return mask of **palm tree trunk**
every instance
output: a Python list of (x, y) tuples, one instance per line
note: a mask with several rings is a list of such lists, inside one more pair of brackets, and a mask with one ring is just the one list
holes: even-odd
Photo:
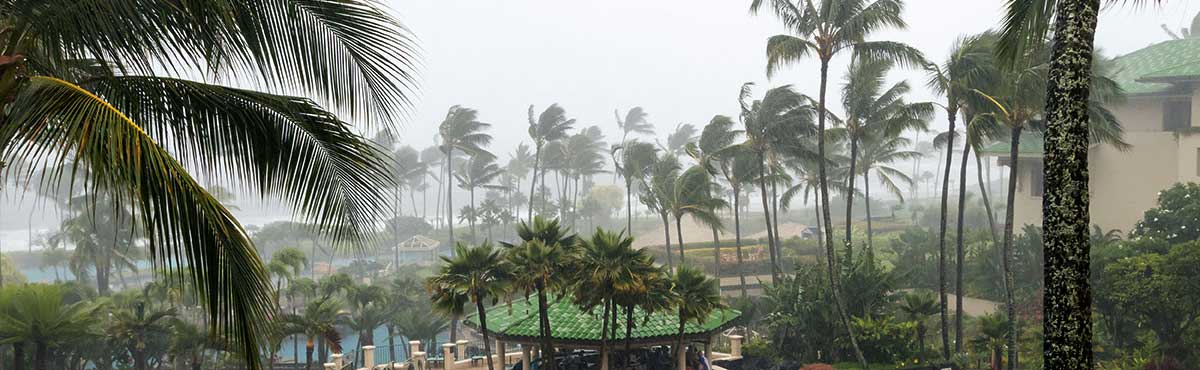
[(387, 327), (388, 338), (389, 352), (389, 368), (394, 367), (390, 364), (396, 363), (397, 359), (395, 347), (395, 330), (394, 325), (388, 324)]
[(871, 209), (870, 182), (869, 176), (870, 168), (866, 168), (863, 175), (864, 179), (864, 198), (867, 228), (867, 234), (866, 245), (868, 250), (873, 250), (873, 225)]
[(944, 175), (942, 185), (939, 234), (938, 271), (940, 306), (940, 317), (943, 360), (949, 360), (951, 348), (949, 337), (948, 302), (946, 269), (947, 265), (946, 235), (947, 229), (948, 196), (950, 173), (952, 162), (957, 113), (952, 104), (947, 110), (947, 114), (949, 126), (945, 157)]
[(854, 267), (852, 236), (852, 208), (854, 196), (858, 147), (858, 139), (851, 137), (850, 144), (849, 172), (847, 176), (846, 199), (845, 232), (844, 236), (846, 263), (850, 268)]
[(776, 241), (775, 245), (776, 251), (776, 255), (781, 262), (782, 260), (782, 254), (781, 250), (782, 246), (782, 238), (779, 227), (780, 218), (781, 218), (779, 210), (778, 181), (775, 168), (772, 168), (771, 196), (772, 204), (772, 216), (773, 214), (772, 224)]
[(454, 230), (453, 203), (452, 200), (452, 153), (453, 149), (448, 149), (446, 156), (446, 198), (447, 202), (446, 207), (446, 223), (448, 227), (449, 243), (451, 247), (451, 253), (453, 256), (455, 243)]
[(821, 61), (820, 84), (818, 106), (818, 152), (819, 186), (822, 208), (822, 219), (825, 225), (826, 251), (829, 280), (836, 310), (840, 317), (842, 325), (846, 330), (857, 359), (864, 370), (869, 366), (860, 348), (844, 304), (841, 298), (836, 261), (833, 250), (832, 227), (829, 205), (828, 176), (825, 157), (826, 94), (828, 78), (829, 57), (822, 56)]
[(676, 365), (676, 369), (686, 369), (686, 359), (679, 355), (684, 352), (684, 341), (685, 321), (683, 313), (681, 308), (679, 314), (677, 344), (673, 355), (673, 359), (677, 359)]
[(475, 244), (478, 240), (476, 232), (476, 220), (478, 217), (479, 213), (476, 207), (475, 199), (474, 194), (474, 185), (469, 190), (470, 203), (472, 212), (473, 213), (469, 219), (471, 231), (471, 242)]
[[(609, 332), (611, 318), (610, 314), (612, 310), (612, 300), (605, 300), (604, 305), (604, 311), (602, 319), (601, 341), (600, 354), (601, 358), (600, 360), (602, 364), (607, 365), (608, 363), (609, 350), (608, 346)], [(602, 369), (607, 369), (609, 366), (601, 366)], [(615, 322), (611, 325), (615, 328)]]
[(813, 202), (816, 224), (818, 230), (816, 237), (818, 245), (818, 254), (824, 254), (825, 252), (824, 226), (822, 219), (820, 198), (818, 194), (814, 194), (814, 204)]
[(306, 346), (306, 353), (305, 370), (311, 370), (312, 358), (314, 347), (313, 340), (310, 336), (307, 341)]
[(670, 237), (670, 232), (668, 215), (665, 212), (660, 214), (664, 227), (664, 231), (666, 254), (669, 269), (674, 269), (672, 251)]
[(714, 259), (714, 266), (713, 273), (716, 278), (718, 282), (718, 291), (721, 287), (720, 283), (721, 275), (721, 250), (720, 241), (717, 228), (715, 226), (711, 227), (713, 237)]
[(767, 169), (766, 171), (765, 155), (760, 152), (759, 157), (760, 164), (762, 170), (759, 173), (759, 184), (764, 217), (768, 236), (768, 250), (771, 264), (772, 284), (778, 284), (779, 272), (775, 250), (774, 246), (776, 242), (773, 228), (771, 220), (770, 207), (768, 200), (768, 193), (766, 185)]
[(983, 172), (984, 174), (984, 167), (978, 152), (976, 152), (974, 156), (976, 161), (978, 181), (981, 195), (982, 202), (985, 208), (989, 225), (989, 234), (993, 242), (993, 245), (1000, 245), (996, 232), (996, 224), (993, 210), (989, 194), (988, 183), (984, 181)]
[(476, 307), (480, 322), (480, 333), (482, 337), (488, 370), (494, 370), (491, 348), (491, 344), (489, 339), (487, 326), (486, 311), (483, 301), (477, 292), (475, 298)]
[(735, 224), (735, 242), (736, 258), (741, 294), (744, 299), (747, 295), (745, 271), (743, 264), (742, 245), (740, 231), (740, 203), (740, 191), (739, 186), (733, 185), (732, 187), (734, 192), (733, 213)]
[(541, 322), (542, 331), (541, 348), (543, 364), (550, 370), (555, 370), (557, 367), (555, 352), (552, 342), (552, 332), (548, 316), (548, 307), (544, 284), (540, 285), (537, 290), (539, 309), (539, 319)]
[(966, 137), (963, 153), (961, 158), (960, 169), (957, 223), (956, 230), (955, 291), (955, 315), (954, 330), (955, 334), (954, 353), (963, 353), (963, 284), (965, 256), (964, 243), (964, 224), (968, 157), (971, 151), (972, 145), (970, 137)]
[(537, 177), (540, 164), (540, 154), (542, 147), (540, 144), (536, 145), (534, 158), (535, 160), (532, 170), (532, 174), (530, 184), (530, 193), (529, 195), (530, 199), (527, 208), (527, 222), (532, 225), (533, 219), (533, 214), (535, 191), (538, 177)]
[(627, 192), (626, 195), (627, 226), (625, 231), (627, 235), (632, 236), (633, 232), (632, 227), (632, 181), (629, 179), (625, 179)]
[(16, 342), (12, 344), (13, 352), (13, 370), (25, 370), (25, 342)]
[[(1090, 91), (1093, 46), (1100, 5), (1099, 0), (1066, 0), (1058, 2), (1054, 41), (1050, 65), (1046, 112), (1047, 128), (1046, 168), (1054, 171), (1046, 171), (1043, 203), (1044, 257), (1045, 272), (1045, 290), (1044, 307), (1048, 307), (1043, 324), (1046, 368), (1073, 370), (1093, 368), (1091, 321), (1091, 295), (1089, 283), (1089, 176), (1088, 172), (1089, 122), (1088, 102)], [(1015, 368), (1017, 361), (1014, 353), (1009, 354), (1009, 369)], [(1009, 338), (1010, 349), (1015, 344), (1015, 338)]]
[[(1005, 334), (1006, 342), (1009, 346), (1010, 367), (1016, 355), (1016, 323), (1013, 275), (1011, 264), (1013, 257), (1012, 244), (1013, 240), (1014, 206), (1017, 181), (1019, 176), (1018, 167), (1018, 162), (1021, 128), (1018, 124), (1014, 123), (1011, 130), (1010, 161), (1010, 170), (1006, 208), (1002, 266), (1004, 274), (1005, 304), (1009, 327)], [(1085, 361), (1080, 363), (1090, 363), (1090, 359)], [(1048, 311), (1058, 310), (1058, 307)], [(1090, 338), (1084, 340), (1090, 343)], [(1080, 350), (1090, 352), (1090, 345), (1088, 350)], [(1090, 308), (1086, 312), (1090, 313)]]
[(681, 217), (680, 215), (676, 215), (675, 218), (678, 246), (680, 261), (680, 265), (681, 267), (685, 265), (685, 251), (684, 241), (682, 236)]

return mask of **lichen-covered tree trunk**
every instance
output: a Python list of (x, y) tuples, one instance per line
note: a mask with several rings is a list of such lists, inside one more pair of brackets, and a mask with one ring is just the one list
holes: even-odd
[[(1046, 114), (1047, 122), (1045, 164), (1045, 194), (1043, 198), (1044, 262), (1045, 267), (1044, 336), (1045, 365), (1047, 369), (1083, 370), (1093, 368), (1090, 317), (1089, 254), (1088, 121), (1088, 104), (1094, 41), (1099, 0), (1060, 0), (1057, 5), (1055, 33), (1049, 73)], [(1010, 353), (1010, 370), (1016, 358)]]
[[(846, 330), (857, 360), (864, 369), (869, 367), (859, 345), (848, 315), (845, 305), (842, 301), (840, 287), (838, 282), (840, 271), (837, 266), (834, 248), (828, 186), (828, 173), (825, 160), (818, 160), (818, 186), (820, 197), (821, 220), (824, 224), (827, 265), (831, 290), (835, 305), (836, 312), (839, 316), (842, 325)], [(818, 154), (821, 159), (826, 158), (825, 146), (826, 96), (828, 78), (829, 56), (822, 56), (821, 61), (820, 82), (818, 106)]]
[(947, 282), (946, 270), (947, 262), (946, 235), (947, 231), (948, 201), (949, 181), (951, 172), (957, 113), (953, 108), (947, 110), (949, 133), (946, 145), (945, 164), (943, 168), (942, 188), (940, 208), (940, 221), (938, 241), (939, 248), (938, 257), (938, 276), (939, 292), (940, 324), (942, 344), (942, 356), (945, 361), (950, 358), (951, 347), (949, 337)]

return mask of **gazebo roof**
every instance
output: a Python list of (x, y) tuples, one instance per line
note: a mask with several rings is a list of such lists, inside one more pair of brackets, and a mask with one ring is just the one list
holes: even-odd
[[(584, 348), (598, 347), (601, 339), (603, 307), (598, 307), (591, 312), (583, 310), (566, 296), (561, 299), (550, 297), (549, 317), (553, 340), (557, 344), (569, 347)], [(487, 309), (488, 334), (500, 340), (523, 343), (536, 343), (540, 333), (536, 296), (514, 299), (511, 305), (502, 303)], [(635, 309), (631, 342), (644, 346), (670, 343), (677, 339), (678, 329), (678, 316), (675, 311), (654, 313), (648, 316), (641, 310)], [(692, 321), (685, 324), (685, 339), (706, 341), (712, 335), (728, 327), (742, 314), (734, 309), (719, 309), (712, 312), (702, 324)], [(618, 315), (616, 335), (611, 341), (618, 342), (624, 341), (625, 331), (625, 316), (623, 310)], [(478, 330), (478, 314), (471, 314), (463, 321), (467, 325)]]

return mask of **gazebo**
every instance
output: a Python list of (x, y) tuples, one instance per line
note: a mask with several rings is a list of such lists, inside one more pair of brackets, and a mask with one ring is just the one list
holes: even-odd
[(406, 240), (399, 243), (394, 247), (403, 260), (413, 261), (425, 264), (433, 263), (439, 260), (437, 250), (441, 242), (423, 235), (416, 235)]
[[(500, 344), (492, 350), (503, 354), (507, 344), (520, 344), (523, 349), (522, 357), (523, 369), (528, 370), (531, 354), (530, 347), (540, 345), (540, 329), (536, 296), (515, 299), (511, 304), (502, 303), (487, 309), (488, 336)], [(568, 297), (550, 297), (548, 311), (553, 346), (557, 349), (577, 349), (600, 350), (603, 321), (603, 308), (599, 307), (590, 312), (583, 310)], [(675, 311), (648, 314), (636, 308), (633, 315), (634, 323), (630, 338), (631, 348), (646, 348), (674, 345), (678, 339), (678, 316)], [(718, 309), (713, 312), (701, 323), (690, 321), (684, 325), (684, 343), (709, 343), (724, 330), (732, 326), (741, 313), (732, 309)], [(608, 338), (610, 349), (623, 349), (626, 341), (625, 315), (622, 309), (617, 315), (615, 335)], [(478, 314), (471, 314), (462, 322), (467, 326), (479, 331)], [(600, 362), (600, 370), (608, 370), (606, 355)], [(706, 351), (711, 359), (711, 349), (706, 344)]]

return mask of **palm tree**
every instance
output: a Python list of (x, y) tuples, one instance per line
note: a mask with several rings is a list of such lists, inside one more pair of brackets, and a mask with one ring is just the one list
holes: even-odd
[[(842, 51), (852, 50), (857, 57), (919, 64), (922, 58), (920, 53), (904, 44), (887, 41), (866, 41), (869, 35), (886, 27), (906, 28), (906, 24), (901, 16), (904, 4), (902, 0), (822, 0), (818, 8), (811, 0), (800, 6), (790, 0), (769, 0), (774, 11), (794, 35), (778, 35), (770, 38), (767, 45), (768, 59), (767, 71), (770, 76), (780, 67), (803, 59), (814, 54), (820, 62), (820, 83), (817, 109), (818, 133), (818, 156), (825, 157), (826, 92), (829, 62)], [(818, 168), (821, 181), (819, 187), (825, 231), (830, 280), (836, 300), (838, 291), (833, 266), (831, 220), (829, 209), (828, 177), (824, 161), (819, 161)], [(867, 366), (844, 309), (838, 303), (842, 323), (847, 329), (858, 360), (863, 367)], [(756, 12), (765, 4), (765, 0), (752, 0), (751, 11)]]
[(687, 146), (695, 142), (697, 138), (697, 129), (692, 124), (681, 123), (676, 126), (675, 131), (668, 135), (667, 140), (663, 149), (667, 152), (679, 156), (685, 155)]
[[(1041, 46), (1054, 19), (1054, 46), (1048, 58), (1045, 116), (1047, 131), (1046, 168), (1056, 169), (1047, 172), (1044, 180), (1046, 188), (1043, 225), (1046, 270), (1056, 272), (1045, 277), (1045, 298), (1047, 306), (1062, 308), (1047, 312), (1044, 322), (1046, 365), (1051, 368), (1074, 369), (1092, 369), (1091, 343), (1088, 229), (1089, 193), (1087, 176), (1089, 139), (1094, 112), (1089, 103), (1093, 96), (1093, 46), (1101, 0), (1014, 0), (1009, 2), (998, 54), (1005, 63), (1015, 64), (1026, 55), (1026, 49)], [(1015, 366), (1010, 355), (1010, 369)], [(1106, 0), (1109, 5), (1118, 1)]]
[(926, 328), (925, 323), (928, 318), (940, 312), (940, 305), (932, 293), (924, 291), (910, 292), (903, 295), (897, 308), (904, 316), (908, 320), (916, 324), (916, 338), (918, 342), (918, 358), (923, 361), (925, 360), (926, 346), (925, 347)]
[[(508, 173), (515, 177), (516, 183), (511, 191), (515, 191), (521, 188), (521, 180), (529, 175), (532, 165), (535, 160), (532, 152), (530, 152), (530, 147), (524, 143), (520, 143), (515, 151), (510, 155), (510, 159), (505, 167)], [(519, 204), (513, 201), (514, 213), (519, 211)]]
[[(846, 74), (843, 90), (842, 103), (845, 114), (839, 134), (844, 136), (849, 145), (849, 169), (847, 179), (847, 189), (854, 190), (856, 177), (861, 173), (866, 177), (867, 172), (857, 169), (860, 146), (864, 141), (873, 140), (878, 143), (897, 136), (908, 129), (924, 129), (927, 120), (933, 117), (933, 105), (929, 103), (911, 103), (906, 101), (905, 96), (912, 90), (906, 81), (902, 81), (889, 86), (884, 85), (884, 79), (893, 66), (891, 62), (884, 60), (871, 60), (863, 58), (855, 58)], [(846, 230), (845, 235), (846, 257), (847, 264), (853, 265), (852, 224), (854, 191), (848, 191), (846, 195)], [(869, 211), (869, 198), (867, 204)]]
[[(57, 182), (86, 181), (127, 198), (155, 255), (180, 260), (169, 267), (187, 266), (220, 330), (240, 346), (249, 368), (260, 368), (259, 339), (267, 332), (272, 309), (269, 279), (239, 221), (193, 177), (183, 163), (194, 161), (217, 177), (244, 181), (247, 187), (282, 197), (301, 217), (338, 241), (357, 241), (367, 236), (381, 212), (389, 178), (381, 154), (332, 112), (347, 112), (350, 119), (380, 126), (403, 116), (409, 105), (417, 49), (404, 27), (376, 3), (354, 0), (313, 6), (297, 0), (283, 0), (270, 3), (206, 2), (183, 7), (168, 3), (122, 4), (84, 6), (72, 0), (12, 1), (2, 6), (12, 25), (1, 64), (5, 116), (0, 128), (0, 154), (6, 163), (74, 164), (90, 167), (89, 175), (58, 172)], [(192, 71), (204, 71), (207, 80), (246, 81), (248, 85), (268, 87), (272, 93), (186, 80)], [(275, 94), (286, 91), (307, 95), (296, 97)]]
[(110, 333), (114, 336), (120, 338), (125, 338), (131, 341), (129, 351), (133, 358), (135, 370), (144, 370), (148, 369), (146, 348), (147, 334), (167, 332), (168, 319), (176, 315), (175, 309), (163, 309), (153, 306), (147, 307), (147, 303), (143, 300), (139, 300), (133, 303), (133, 307), (124, 307), (112, 311), (113, 326)]
[[(939, 234), (939, 288), (941, 303), (943, 358), (949, 358), (950, 351), (948, 318), (946, 296), (946, 260), (945, 237), (947, 226), (947, 211), (950, 165), (952, 159), (953, 143), (956, 134), (955, 127), (960, 111), (978, 95), (971, 92), (975, 89), (993, 84), (996, 75), (987, 38), (982, 36), (960, 38), (956, 40), (949, 57), (940, 65), (932, 63), (926, 64), (925, 68), (929, 75), (927, 85), (930, 89), (946, 98), (944, 108), (949, 124), (945, 156), (946, 163), (942, 186)], [(955, 353), (961, 353), (962, 333), (961, 315), (957, 315), (955, 323)], [(956, 276), (961, 276), (964, 257), (961, 242), (956, 247)], [(961, 219), (964, 191), (965, 179), (960, 177), (960, 192), (959, 213)], [(957, 291), (956, 306), (961, 313), (961, 291)], [(965, 174), (965, 151), (962, 167)], [(955, 280), (961, 285), (961, 277)], [(961, 235), (961, 222), (959, 230)]]
[(34, 369), (47, 369), (51, 348), (61, 342), (90, 332), (95, 321), (94, 316), (96, 306), (87, 302), (78, 302), (70, 303), (66, 298), (68, 291), (64, 285), (29, 284), (31, 285), (11, 285), (0, 291), (0, 344), (12, 344), (14, 351), (14, 369), (20, 370), (24, 368), (26, 350), (32, 349), (34, 357), (32, 363)]
[(598, 126), (590, 126), (579, 133), (567, 138), (562, 146), (565, 177), (564, 187), (570, 191), (565, 192), (568, 199), (559, 202), (565, 205), (569, 203), (570, 216), (573, 227), (578, 219), (578, 199), (581, 192), (580, 183), (584, 178), (588, 178), (605, 172), (605, 163), (603, 151), (606, 146), (603, 140), (603, 135)]
[(118, 199), (105, 192), (82, 195), (74, 198), (74, 215), (62, 222), (59, 230), (50, 236), (52, 243), (73, 243), (75, 248), (72, 254), (70, 264), (77, 276), (87, 272), (85, 266), (91, 267), (95, 275), (97, 291), (101, 296), (109, 296), (111, 288), (110, 278), (114, 267), (123, 265), (132, 267), (134, 263), (131, 257), (133, 244), (137, 241), (135, 216), (130, 209), (120, 204)]
[(550, 370), (557, 368), (551, 338), (551, 331), (548, 313), (548, 294), (561, 291), (567, 282), (567, 271), (572, 271), (572, 256), (577, 252), (576, 237), (566, 228), (560, 226), (559, 219), (549, 220), (539, 216), (534, 218), (532, 223), (522, 222), (518, 227), (518, 236), (523, 242), (519, 245), (505, 245), (508, 249), (506, 257), (514, 270), (523, 272), (513, 276), (512, 283), (514, 288), (528, 296), (531, 292), (536, 293), (538, 301), (541, 347)]
[(580, 251), (577, 269), (578, 277), (574, 295), (579, 305), (588, 312), (599, 306), (603, 306), (601, 342), (601, 368), (608, 368), (610, 329), (616, 330), (615, 316), (618, 304), (618, 296), (636, 294), (644, 287), (646, 275), (642, 272), (640, 263), (649, 257), (644, 249), (632, 249), (633, 239), (622, 233), (613, 233), (598, 229), (590, 239), (580, 239)]
[[(681, 167), (677, 157), (669, 153), (664, 153), (655, 160), (650, 169), (649, 180), (643, 182), (643, 188), (639, 199), (649, 209), (659, 215), (664, 227), (664, 233), (665, 249), (668, 268), (674, 269), (671, 244), (670, 217), (674, 206), (673, 202), (677, 200), (674, 196), (676, 183), (679, 177)], [(680, 250), (683, 244), (679, 244)]]
[[(699, 323), (703, 323), (713, 311), (724, 307), (719, 292), (719, 283), (716, 279), (710, 278), (698, 269), (682, 265), (676, 271), (673, 277), (674, 286), (671, 290), (674, 296), (672, 300), (677, 306), (679, 320), (678, 325), (676, 350), (675, 359), (685, 360), (678, 354), (684, 350), (684, 340), (685, 324), (690, 321)], [(678, 363), (677, 368), (681, 369), (685, 368), (685, 363)]]
[(619, 110), (614, 110), (614, 116), (617, 124), (622, 133), (622, 138), (621, 142), (625, 143), (629, 141), (628, 137), (630, 133), (652, 135), (654, 134), (654, 126), (646, 121), (648, 115), (642, 107), (638, 106), (631, 109), (627, 112), (623, 120)]
[(726, 202), (719, 197), (713, 195), (714, 185), (710, 175), (703, 166), (694, 166), (681, 173), (670, 187), (670, 193), (666, 194), (670, 199), (664, 204), (669, 206), (670, 214), (674, 217), (679, 248), (681, 266), (685, 264), (684, 242), (682, 232), (681, 220), (685, 215), (689, 215), (699, 223), (710, 227), (714, 233), (723, 226), (716, 210), (727, 206)]
[(891, 165), (898, 161), (909, 161), (920, 157), (921, 153), (904, 149), (911, 146), (909, 139), (897, 136), (888, 136), (876, 137), (872, 136), (865, 138), (859, 162), (864, 180), (864, 196), (867, 221), (867, 249), (873, 249), (873, 234), (871, 208), (871, 194), (870, 189), (872, 170), (877, 179), (885, 188), (887, 192), (902, 202), (904, 198), (901, 186), (913, 187), (913, 179), (902, 170)]
[(753, 153), (757, 158), (754, 178), (758, 181), (768, 237), (768, 249), (771, 260), (773, 283), (777, 283), (780, 273), (777, 260), (778, 248), (778, 238), (772, 219), (769, 195), (766, 185), (768, 178), (774, 179), (780, 153), (797, 142), (800, 136), (811, 133), (811, 118), (813, 111), (808, 98), (796, 92), (787, 85), (768, 90), (761, 100), (750, 101), (752, 92), (753, 83), (744, 83), (739, 94), (741, 112), (739, 117), (744, 127), (745, 141), (739, 144), (746, 152)]
[(624, 180), (626, 189), (626, 208), (627, 218), (626, 233), (632, 234), (632, 197), (635, 184), (645, 187), (644, 178), (656, 161), (658, 148), (651, 144), (634, 140), (624, 142), (618, 146), (614, 146), (611, 153), (616, 171)]
[[(735, 170), (745, 166), (735, 166), (736, 158), (741, 151), (734, 145), (741, 134), (740, 130), (733, 130), (734, 121), (730, 117), (717, 115), (704, 127), (698, 141), (694, 144), (688, 146), (688, 154), (713, 177), (720, 175), (729, 183), (733, 194), (732, 210), (734, 214), (735, 244), (739, 274), (743, 296), (746, 296), (745, 281), (745, 274), (742, 268), (741, 243), (740, 236), (739, 198), (741, 186), (744, 181)], [(719, 278), (721, 274), (720, 260), (721, 256), (720, 242), (717, 233), (717, 227), (713, 226), (714, 240), (714, 275)], [(718, 186), (714, 181), (714, 186)]]
[[(1004, 363), (1002, 352), (1006, 344), (1006, 339), (1009, 335), (1010, 325), (1006, 317), (999, 312), (978, 317), (979, 329), (979, 336), (973, 341), (979, 346), (988, 351), (989, 355), (990, 368), (993, 370), (999, 370), (1003, 368), (1002, 364)], [(1010, 349), (1010, 353), (1014, 351)]]
[[(465, 297), (474, 304), (478, 316), (489, 370), (494, 369), (491, 353), (491, 345), (488, 334), (485, 302), (490, 300), (493, 305), (505, 294), (512, 271), (500, 251), (493, 248), (489, 241), (478, 246), (470, 247), (460, 242), (456, 247), (457, 251), (453, 258), (442, 257), (443, 262), (435, 275), (427, 279), (426, 283), (436, 300), (447, 299), (458, 301), (458, 297)], [(435, 307), (452, 307), (456, 305), (435, 304)], [(446, 312), (454, 316), (459, 316), (463, 312)]]
[(440, 149), (445, 155), (446, 160), (443, 165), (446, 176), (446, 217), (450, 244), (455, 245), (452, 191), (452, 182), (448, 180), (453, 174), (453, 154), (456, 149), (473, 156), (486, 153), (484, 147), (491, 143), (492, 136), (483, 132), (492, 125), (477, 120), (478, 114), (476, 110), (456, 105), (450, 108), (445, 119), (439, 127), (439, 135), (441, 139)]
[[(528, 112), (528, 120), (529, 124), (528, 133), (534, 144), (534, 155), (533, 178), (530, 187), (530, 198), (527, 222), (533, 223), (533, 209), (535, 190), (538, 180), (542, 151), (547, 143), (557, 141), (567, 137), (567, 133), (575, 123), (575, 119), (568, 119), (564, 109), (557, 104), (553, 104), (535, 117), (534, 105), (530, 105)], [(541, 181), (544, 185), (545, 175), (543, 170), (541, 174)]]
[[(462, 165), (454, 176), (458, 183), (460, 188), (468, 190), (470, 198), (470, 208), (476, 210), (475, 193), (475, 189), (479, 188), (490, 189), (502, 189), (504, 188), (493, 183), (505, 172), (499, 165), (495, 163), (495, 157), (489, 153), (483, 152), (472, 156), (469, 161)], [(470, 217), (471, 236), (471, 240), (474, 241), (478, 240), (475, 226), (475, 222), (478, 217)]]
[(311, 370), (314, 350), (316, 341), (320, 341), (321, 345), (328, 345), (334, 352), (341, 353), (341, 337), (337, 330), (338, 319), (341, 303), (334, 298), (326, 296), (310, 301), (301, 314), (284, 314), (280, 316), (281, 328), (287, 334), (301, 334), (306, 337), (305, 370)]

